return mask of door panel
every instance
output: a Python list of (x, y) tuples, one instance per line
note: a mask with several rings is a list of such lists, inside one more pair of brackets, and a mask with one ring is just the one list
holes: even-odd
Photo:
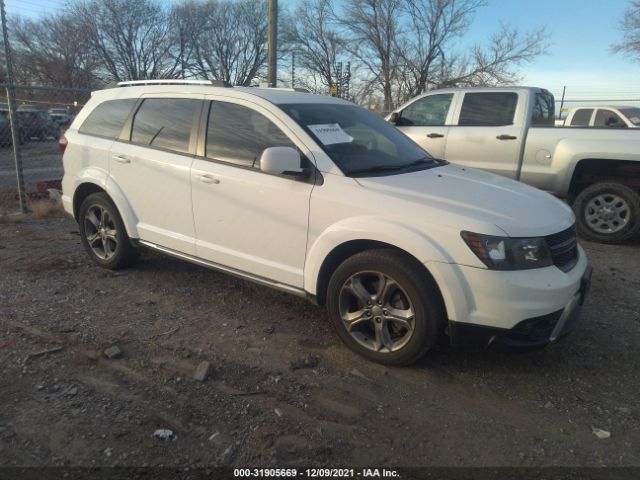
[(198, 256), (218, 264), (302, 289), (309, 213), (309, 203), (313, 184), (288, 177), (265, 174), (260, 169), (260, 157), (265, 148), (281, 146), (297, 147), (304, 155), (309, 155), (304, 146), (291, 140), (293, 136), (275, 114), (257, 106), (251, 108), (228, 99), (211, 102), (203, 146), (205, 158), (196, 158), (191, 171), (193, 215), (196, 229), (196, 250)]
[(191, 215), (190, 172), (193, 157), (115, 141), (111, 149), (110, 162), (110, 176), (123, 190), (137, 220), (137, 227), (141, 239), (192, 255), (195, 253), (195, 240), (193, 220)]
[(193, 213), (197, 232), (197, 256), (213, 262), (296, 287), (302, 287), (302, 276), (305, 256), (308, 223), (309, 201), (312, 185), (308, 183), (262, 173), (258, 170), (223, 164), (196, 158), (192, 168)]
[(449, 131), (449, 114), (453, 103), (454, 93), (428, 95), (417, 99), (398, 113), (397, 127), (434, 157), (440, 159), (444, 158), (446, 144)]
[(523, 133), (523, 125), (517, 125), (515, 119), (523, 117), (521, 110), (525, 108), (518, 103), (518, 94), (514, 92), (481, 92), (477, 93), (465, 93), (457, 117), (457, 125), (450, 128), (445, 153), (445, 160), (485, 170), (511, 178), (515, 178)]
[(141, 239), (191, 255), (195, 254), (195, 232), (192, 213), (190, 171), (195, 152), (195, 138), (203, 103), (202, 99), (166, 97), (148, 97), (143, 100), (132, 119), (129, 142), (117, 141), (112, 146), (109, 160), (110, 176), (124, 192), (136, 218), (138, 231)]

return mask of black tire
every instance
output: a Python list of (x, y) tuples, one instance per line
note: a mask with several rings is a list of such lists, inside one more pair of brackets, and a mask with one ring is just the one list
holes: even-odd
[[(406, 365), (416, 361), (435, 345), (444, 330), (446, 318), (445, 310), (435, 281), (407, 255), (391, 249), (375, 249), (359, 253), (345, 260), (334, 272), (329, 282), (327, 293), (327, 307), (330, 318), (342, 340), (355, 352), (373, 361), (388, 365)], [(409, 306), (408, 313), (412, 308), (413, 320), (412, 330), (399, 326), (391, 319), (387, 320), (387, 315), (399, 304), (391, 305), (385, 311), (386, 299), (376, 311), (376, 297), (372, 296), (373, 306), (368, 307), (354, 296), (350, 297), (350, 289), (346, 286), (354, 278), (361, 278), (360, 284), (366, 283), (368, 274), (374, 278), (375, 273), (383, 274), (385, 281), (395, 281), (396, 289), (389, 301), (404, 302), (405, 307)], [(358, 320), (355, 335), (349, 332), (342, 315), (345, 310), (345, 302), (358, 305), (351, 307), (357, 311), (363, 310), (367, 313)], [(393, 345), (394, 339), (390, 337), (395, 334), (400, 340), (398, 349), (383, 346), (376, 352), (377, 333), (378, 328), (386, 328), (387, 338)], [(372, 283), (371, 290), (367, 289), (367, 293), (377, 290), (379, 284)], [(410, 334), (407, 338), (399, 335), (403, 331)]]
[[(577, 220), (577, 230), (580, 236), (589, 241), (611, 244), (618, 244), (629, 240), (640, 232), (640, 193), (627, 186), (619, 183), (609, 182), (601, 182), (589, 186), (580, 192), (573, 203), (573, 207)], [(600, 220), (594, 207), (598, 207), (598, 203), (607, 206), (617, 204), (624, 210), (621, 217), (613, 218), (608, 225), (607, 220)], [(602, 203), (599, 199), (604, 199), (607, 204)], [(609, 225), (610, 231), (605, 230)], [(608, 211), (601, 214), (607, 215)]]
[[(129, 238), (120, 215), (114, 203), (106, 193), (101, 192), (89, 195), (82, 203), (79, 210), (78, 219), (81, 240), (84, 247), (91, 259), (103, 268), (114, 270), (125, 268), (135, 263), (139, 255), (138, 249), (134, 247)], [(98, 216), (97, 211), (103, 212)], [(96, 238), (93, 242), (89, 239)]]

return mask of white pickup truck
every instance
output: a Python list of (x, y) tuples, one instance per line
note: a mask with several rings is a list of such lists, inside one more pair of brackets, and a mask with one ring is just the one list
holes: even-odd
[(435, 90), (414, 98), (391, 113), (387, 119), (435, 157), (491, 172), (521, 181), (568, 200), (573, 206), (577, 219), (577, 229), (584, 239), (606, 243), (621, 243), (640, 233), (640, 134), (637, 130), (588, 127), (555, 127), (555, 100), (551, 93), (541, 88), (521, 87), (488, 87), (484, 88), (458, 88)]

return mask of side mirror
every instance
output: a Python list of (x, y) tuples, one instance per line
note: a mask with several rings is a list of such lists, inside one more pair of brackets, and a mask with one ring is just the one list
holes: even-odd
[(293, 176), (298, 177), (304, 177), (308, 176), (309, 172), (301, 168), (301, 160), (299, 152), (295, 149), (291, 147), (269, 147), (264, 150), (260, 158), (260, 168), (263, 172), (272, 174)]
[(387, 122), (393, 125), (397, 125), (400, 116), (398, 112), (392, 112), (387, 119)]

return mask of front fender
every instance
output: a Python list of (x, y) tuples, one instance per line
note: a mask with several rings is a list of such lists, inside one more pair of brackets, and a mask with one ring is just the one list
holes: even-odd
[(406, 225), (386, 219), (370, 216), (346, 219), (330, 226), (320, 233), (310, 244), (306, 258), (304, 273), (304, 287), (306, 291), (313, 295), (317, 294), (318, 279), (321, 268), (325, 260), (335, 248), (347, 242), (357, 240), (365, 240), (385, 243), (405, 251), (422, 263), (435, 262), (452, 263), (453, 259), (449, 255), (438, 243), (423, 232)]

